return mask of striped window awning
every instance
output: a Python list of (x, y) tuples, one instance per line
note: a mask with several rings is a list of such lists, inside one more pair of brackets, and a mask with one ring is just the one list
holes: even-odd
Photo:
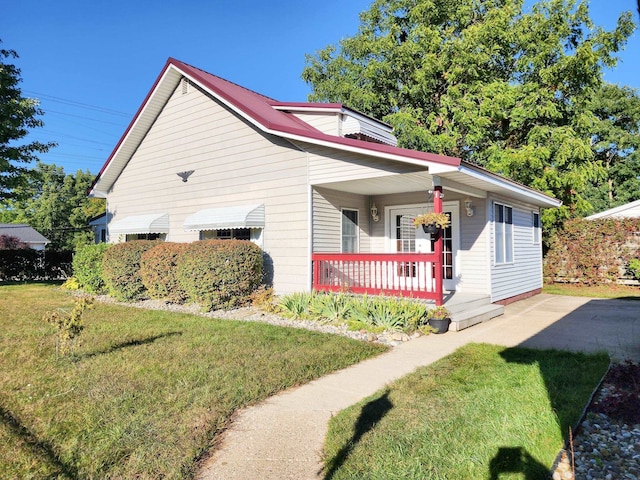
[(218, 230), (236, 228), (264, 228), (265, 224), (265, 211), (264, 204), (258, 205), (251, 205), (211, 208), (201, 210), (187, 217), (184, 223), (184, 229), (191, 231)]
[(115, 221), (109, 224), (108, 229), (110, 234), (138, 234), (169, 233), (169, 215), (165, 213), (157, 213), (155, 214), (149, 214), (125, 217), (121, 220)]

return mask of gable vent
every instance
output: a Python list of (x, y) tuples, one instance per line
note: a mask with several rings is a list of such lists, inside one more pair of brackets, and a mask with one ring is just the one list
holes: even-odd
[(190, 89), (190, 81), (186, 78), (183, 77), (181, 81), (181, 87), (183, 96), (184, 95), (189, 93)]

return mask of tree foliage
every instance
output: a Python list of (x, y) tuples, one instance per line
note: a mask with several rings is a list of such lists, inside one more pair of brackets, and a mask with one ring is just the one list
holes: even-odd
[(17, 197), (16, 188), (23, 184), (28, 169), (25, 165), (37, 159), (37, 153), (45, 153), (56, 144), (51, 142), (45, 143), (34, 141), (20, 143), (28, 134), (30, 129), (42, 127), (44, 123), (38, 117), (43, 114), (37, 100), (23, 97), (18, 85), (21, 81), (20, 70), (7, 60), (19, 57), (14, 50), (0, 49), (0, 201)]
[(24, 200), (14, 200), (6, 202), (0, 209), (0, 218), (3, 222), (14, 223), (27, 223), (51, 241), (50, 248), (56, 250), (73, 250), (77, 247), (93, 242), (93, 235), (88, 225), (89, 219), (105, 212), (104, 200), (87, 198), (87, 191), (94, 177), (87, 171), (78, 170), (75, 175), (65, 173), (63, 167), (37, 162), (36, 166), (24, 179), (23, 185), (16, 188), (16, 194)]
[(543, 0), (525, 12), (522, 0), (376, 0), (361, 16), (361, 24), (357, 34), (308, 56), (302, 78), (312, 86), (311, 101), (341, 102), (392, 124), (401, 146), (459, 157), (555, 196), (563, 201), (563, 208), (545, 212), (543, 219), (549, 224), (591, 210), (583, 194), (591, 183), (603, 179), (606, 173), (591, 145), (591, 131), (598, 119), (589, 108), (602, 83), (602, 68), (616, 66), (616, 55), (635, 28), (630, 11), (621, 15), (615, 28), (609, 31), (596, 27), (590, 19), (587, 4), (573, 0)]
[(586, 194), (586, 198), (591, 204), (594, 211), (598, 212), (640, 199), (640, 97), (636, 91), (631, 88), (605, 84), (590, 102), (589, 108), (597, 119), (592, 129), (592, 147), (596, 158), (605, 170), (604, 181), (593, 182)]

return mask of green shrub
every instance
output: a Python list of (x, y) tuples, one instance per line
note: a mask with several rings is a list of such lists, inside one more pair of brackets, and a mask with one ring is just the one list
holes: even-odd
[(191, 299), (197, 303), (206, 311), (221, 308), (228, 308), (249, 303), (251, 293), (258, 288), (262, 282), (263, 272), (263, 254), (261, 249), (252, 242), (239, 240), (204, 240), (189, 244), (180, 257), (178, 264), (178, 280)]
[(158, 245), (159, 241), (141, 240), (140, 240), (111, 245), (104, 253), (102, 266), (105, 283), (111, 295), (120, 300), (127, 301), (136, 300), (144, 298), (146, 291), (140, 275), (140, 261), (143, 253)]
[(181, 286), (178, 281), (177, 270), (177, 264), (180, 256), (187, 248), (189, 244), (165, 242), (159, 244), (142, 254), (140, 264), (140, 274), (143, 284), (147, 290), (150, 297), (160, 299), (165, 299), (170, 302), (175, 303), (183, 303), (187, 298), (187, 293)]
[(634, 258), (629, 261), (628, 268), (627, 266), (628, 270), (633, 276), (636, 280), (640, 280), (640, 258)]
[(102, 267), (102, 263), (105, 251), (111, 246), (105, 243), (100, 244), (86, 245), (79, 247), (74, 254), (72, 262), (73, 275), (77, 280), (81, 288), (90, 293), (101, 294), (106, 292), (106, 286), (103, 275)]

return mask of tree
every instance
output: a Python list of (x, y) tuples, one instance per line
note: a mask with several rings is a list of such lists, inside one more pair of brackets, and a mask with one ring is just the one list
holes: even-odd
[(605, 173), (604, 181), (594, 182), (587, 191), (586, 197), (596, 212), (601, 211), (640, 199), (640, 97), (636, 91), (628, 87), (620, 87), (616, 85), (605, 84), (591, 101), (589, 108), (594, 114), (597, 120), (592, 129), (592, 145), (596, 158), (603, 166)]
[(308, 57), (301, 77), (312, 86), (311, 101), (341, 102), (392, 124), (401, 146), (456, 156), (558, 197), (563, 201), (563, 208), (544, 211), (543, 218), (547, 227), (569, 217), (584, 214), (591, 208), (583, 194), (590, 184), (606, 175), (591, 147), (591, 128), (597, 119), (587, 106), (602, 84), (602, 68), (616, 65), (616, 55), (635, 28), (629, 12), (622, 14), (612, 32), (595, 27), (589, 17), (587, 4), (571, 0), (545, 0), (534, 5), (530, 12), (524, 12), (522, 0), (376, 0), (368, 11), (362, 12), (359, 32)]
[(16, 194), (25, 200), (6, 202), (6, 206), (0, 207), (0, 217), (6, 221), (27, 223), (40, 232), (51, 241), (50, 249), (57, 250), (74, 250), (77, 246), (91, 243), (93, 239), (88, 223), (89, 219), (105, 212), (104, 199), (87, 198), (87, 191), (94, 177), (89, 172), (77, 171), (75, 175), (65, 174), (62, 167), (37, 162), (36, 168), (32, 170), (22, 186), (16, 188)]
[(44, 113), (38, 106), (38, 100), (23, 97), (18, 85), (21, 80), (20, 71), (15, 65), (8, 63), (6, 59), (17, 58), (17, 53), (12, 50), (0, 49), (0, 201), (8, 199), (16, 198), (15, 189), (24, 183), (28, 170), (23, 164), (27, 164), (37, 159), (37, 153), (45, 153), (56, 144), (51, 142), (45, 143), (34, 141), (21, 144), (17, 143), (28, 134), (30, 129), (43, 126), (42, 119), (36, 118)]

